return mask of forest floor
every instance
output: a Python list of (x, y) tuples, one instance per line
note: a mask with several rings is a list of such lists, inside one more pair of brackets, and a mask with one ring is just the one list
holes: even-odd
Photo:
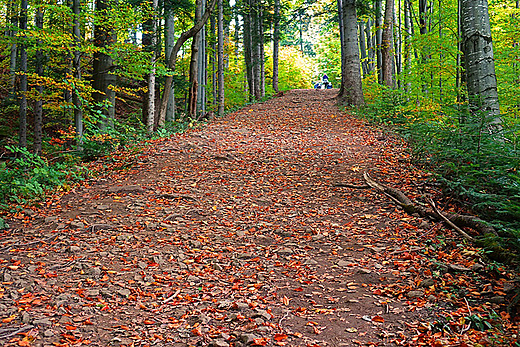
[(230, 115), (170, 139), (153, 142), (135, 158), (127, 154), (113, 158), (112, 169), (66, 193), (49, 198), (42, 207), (7, 216), (12, 228), (0, 233), (0, 344), (7, 346), (341, 346), (376, 345), (437, 346), (514, 345), (518, 323), (506, 311), (517, 277), (498, 265), (487, 263), (480, 252), (443, 226), (404, 213), (386, 197), (373, 190), (336, 187), (335, 183), (363, 184), (364, 171), (380, 181), (396, 187), (415, 198), (427, 193), (439, 202), (441, 198), (428, 183), (428, 175), (412, 165), (403, 142), (390, 134), (374, 128), (335, 107), (335, 91), (295, 90), (268, 101), (246, 107)]

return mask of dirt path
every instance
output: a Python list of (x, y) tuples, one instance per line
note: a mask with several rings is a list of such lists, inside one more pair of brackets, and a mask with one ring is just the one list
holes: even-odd
[[(417, 192), (423, 174), (410, 166), (399, 141), (367, 127), (350, 115), (339, 112), (333, 102), (334, 91), (299, 90), (260, 104), (250, 106), (200, 129), (155, 144), (136, 159), (130, 171), (107, 174), (104, 178), (89, 182), (59, 199), (49, 201), (47, 208), (17, 216), (23, 220), (1, 237), (0, 302), (0, 343), (11, 345), (58, 346), (89, 344), (95, 346), (244, 346), (248, 345), (327, 346), (389, 345), (393, 342), (408, 346), (431, 340), (442, 329), (444, 313), (468, 310), (474, 301), (454, 301), (451, 294), (439, 290), (439, 285), (461, 287), (461, 277), (471, 286), (486, 285), (486, 279), (472, 282), (470, 278), (483, 268), (475, 254), (448, 253), (459, 246), (454, 242), (442, 249), (435, 237), (440, 227), (406, 215), (374, 191), (332, 187), (335, 182), (361, 182), (364, 170), (408, 192)], [(464, 324), (453, 328), (454, 336), (442, 334), (436, 337), (440, 346), (465, 339)], [(488, 281), (506, 291), (508, 276)], [(489, 306), (501, 313), (500, 297)], [(436, 332), (433, 322), (437, 319), (441, 327)]]

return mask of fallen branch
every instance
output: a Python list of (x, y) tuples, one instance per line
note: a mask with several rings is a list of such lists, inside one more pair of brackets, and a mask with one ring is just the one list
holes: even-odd
[(344, 184), (346, 183), (337, 183), (333, 185), (336, 187), (344, 187), (356, 189), (360, 189), (373, 188), (382, 193), (399, 206), (407, 213), (411, 215), (415, 214), (425, 218), (444, 222), (461, 234), (466, 239), (472, 242), (477, 242), (474, 238), (461, 229), (467, 227), (473, 229), (481, 235), (492, 233), (496, 234), (495, 229), (478, 218), (473, 216), (456, 214), (457, 213), (446, 214), (442, 213), (431, 200), (431, 209), (415, 203), (400, 190), (396, 188), (390, 187), (380, 183), (374, 179), (366, 172), (363, 175), (367, 186)]
[(443, 213), (440, 212), (433, 201), (434, 200), (428, 199), (431, 207), (432, 207), (436, 214), (455, 230), (460, 234), (466, 239), (474, 243), (475, 243), (476, 240), (456, 225), (446, 217), (445, 217)]

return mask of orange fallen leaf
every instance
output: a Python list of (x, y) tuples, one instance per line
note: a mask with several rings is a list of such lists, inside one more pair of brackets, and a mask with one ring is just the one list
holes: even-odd
[(374, 316), (372, 319), (372, 321), (377, 322), (384, 323), (384, 318), (380, 316)]
[(14, 315), (11, 316), (7, 318), (4, 318), (2, 321), (2, 323), (8, 323), (14, 320), (17, 317)]
[(281, 341), (288, 338), (288, 335), (286, 334), (282, 334), (276, 333), (274, 336), (274, 340), (279, 341)]
[(148, 325), (152, 325), (156, 323), (155, 322), (151, 320), (144, 320), (143, 323)]

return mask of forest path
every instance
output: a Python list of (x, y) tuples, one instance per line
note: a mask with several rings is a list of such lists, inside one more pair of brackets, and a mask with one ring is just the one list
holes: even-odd
[(419, 182), (422, 174), (408, 163), (400, 141), (371, 128), (347, 113), (339, 112), (334, 102), (335, 91), (293, 90), (278, 98), (246, 107), (208, 125), (151, 145), (138, 158), (127, 158), (133, 165), (129, 171), (107, 173), (104, 178), (91, 181), (56, 200), (51, 200), (42, 211), (25, 211), (24, 223), (2, 236), (3, 284), (0, 299), (0, 317), (8, 317), (0, 328), (2, 343), (16, 345), (23, 336), (12, 333), (27, 332), (34, 345), (46, 346), (51, 344), (137, 346), (244, 346), (249, 345), (326, 346), (389, 345), (393, 340), (414, 345), (416, 334), (432, 337), (421, 321), (430, 320), (438, 313), (434, 259), (429, 259), (423, 238), (439, 227), (406, 215), (375, 191), (333, 187), (334, 182), (361, 183), (364, 170), (408, 192), (418, 190), (411, 182)]

